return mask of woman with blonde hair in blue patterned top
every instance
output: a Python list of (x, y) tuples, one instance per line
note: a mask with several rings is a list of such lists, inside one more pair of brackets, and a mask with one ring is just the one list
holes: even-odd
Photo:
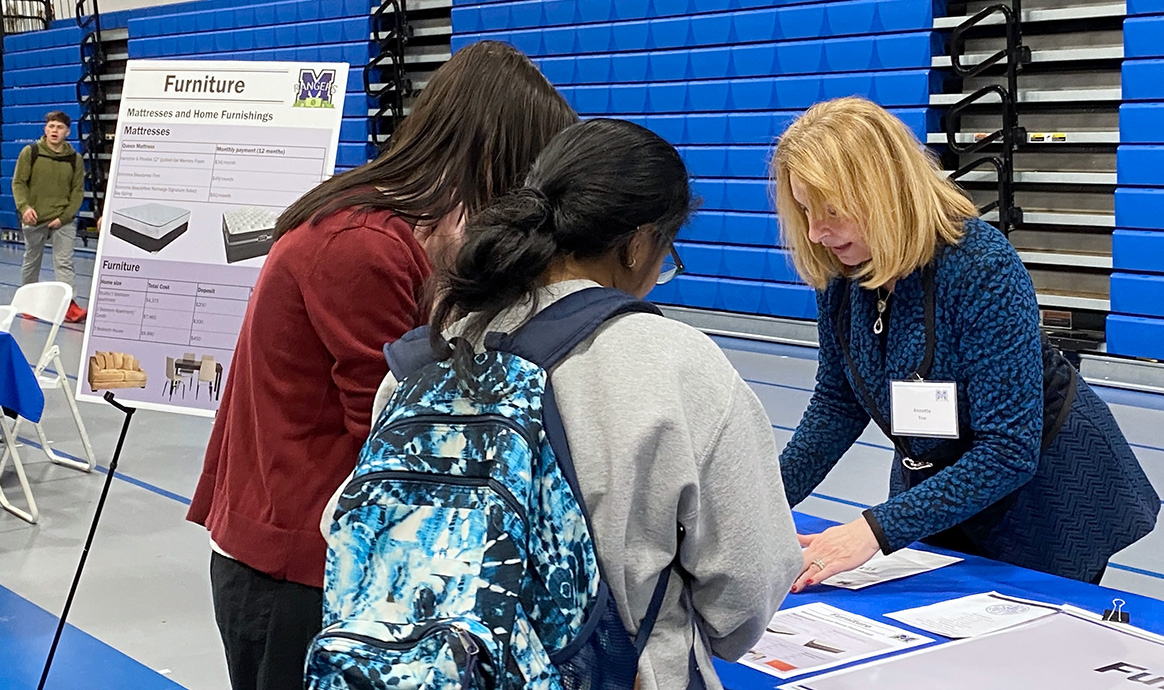
[(1035, 288), (1016, 251), (999, 230), (981, 220), (969, 198), (942, 175), (933, 158), (903, 123), (869, 100), (846, 98), (817, 104), (793, 124), (779, 140), (772, 165), (777, 209), (785, 242), (803, 279), (818, 291), (819, 362), (816, 387), (802, 421), (780, 458), (789, 504), (796, 505), (813, 491), (873, 419), (895, 446), (888, 498), (849, 523), (799, 538), (804, 549), (802, 571), (793, 592), (861, 565), (878, 552), (890, 553), (917, 540), (1076, 579), (1098, 583), (1112, 554), (1152, 531), (1161, 503), (1105, 404), (1040, 333)]

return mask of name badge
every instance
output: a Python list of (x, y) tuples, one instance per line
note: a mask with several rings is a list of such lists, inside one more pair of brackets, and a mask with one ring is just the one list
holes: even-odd
[(959, 432), (956, 383), (950, 382), (903, 381), (891, 381), (891, 423), (893, 435), (900, 436), (939, 438), (959, 438)]

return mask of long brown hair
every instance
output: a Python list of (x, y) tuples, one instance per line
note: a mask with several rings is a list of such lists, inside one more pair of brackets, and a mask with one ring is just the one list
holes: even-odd
[(299, 226), (313, 223), (342, 208), (389, 209), (411, 222), (430, 222), (445, 216), (459, 205), (469, 218), (521, 181), (541, 150), (554, 135), (579, 120), (575, 112), (526, 56), (508, 44), (484, 40), (461, 49), (435, 72), (410, 113), (393, 133), (388, 149), (376, 160), (325, 181), (301, 197), (281, 214), (275, 229), (276, 239)]

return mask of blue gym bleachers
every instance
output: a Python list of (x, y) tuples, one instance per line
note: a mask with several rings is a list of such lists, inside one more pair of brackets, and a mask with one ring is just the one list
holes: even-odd
[(693, 189), (700, 199), (700, 210), (679, 235), (678, 249), (686, 264), (686, 274), (652, 292), (653, 300), (676, 305), (804, 319), (815, 318), (815, 292), (799, 282), (786, 251), (780, 248), (767, 177), (772, 143), (799, 114), (819, 100), (860, 94), (890, 108), (922, 139), (939, 128), (938, 112), (929, 107), (931, 93), (942, 92), (942, 75), (930, 67), (934, 55), (942, 54), (944, 37), (932, 29), (936, 4), (931, 0), (562, 0), (524, 2), (453, 2), (453, 50), (483, 39), (508, 41), (530, 55), (582, 117), (621, 117), (647, 127), (677, 146), (693, 177)]
[(1133, 0), (1127, 4), (1129, 17), (1124, 22), (1124, 62), (1122, 72), (1123, 103), (1120, 108), (1120, 145), (1117, 151), (1117, 189), (1115, 195), (1116, 229), (1113, 234), (1113, 271), (1110, 284), (1111, 312), (1107, 320), (1107, 347), (1109, 352), (1120, 355), (1164, 359), (1164, 213), (1164, 138), (1160, 125), (1164, 120), (1164, 59), (1164, 0)]

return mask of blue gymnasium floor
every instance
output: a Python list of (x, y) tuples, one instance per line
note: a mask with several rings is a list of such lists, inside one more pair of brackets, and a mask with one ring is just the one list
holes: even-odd
[[(136, 414), (106, 508), (47, 688), (58, 690), (93, 690), (110, 688), (220, 690), (229, 686), (212, 613), (208, 572), (209, 548), (204, 530), (183, 521), (210, 429), (210, 420), (144, 412)], [(0, 511), (0, 690), (34, 689), (105, 477), (100, 472), (89, 476), (48, 463), (28, 439), (33, 430), (24, 428), (21, 453), (41, 511), (41, 522), (34, 527)], [(719, 342), (768, 409), (778, 444), (787, 442), (809, 399), (815, 371), (815, 354), (812, 350), (724, 339)], [(835, 520), (852, 520), (864, 507), (884, 499), (892, 452), (878, 431), (869, 430), (800, 511)], [(1164, 401), (1162, 397), (1101, 389), (1150, 476), (1164, 494)], [(1164, 600), (1164, 528), (1116, 556), (1103, 584)], [(86, 404), (81, 407), (100, 465), (107, 465), (119, 431), (121, 414), (104, 405)], [(77, 456), (82, 453), (61, 392), (48, 391), (44, 426), (58, 451)], [(0, 244), (0, 305), (9, 301), (19, 282), (21, 248)], [(72, 378), (80, 355), (81, 328), (66, 324), (59, 339)], [(47, 327), (19, 320), (12, 330), (27, 352), (38, 352)], [(87, 303), (92, 255), (79, 252), (77, 281), (83, 306)], [(11, 497), (18, 489), (13, 472), (6, 471), (0, 482)], [(44, 278), (51, 279), (51, 259), (46, 256)]]

